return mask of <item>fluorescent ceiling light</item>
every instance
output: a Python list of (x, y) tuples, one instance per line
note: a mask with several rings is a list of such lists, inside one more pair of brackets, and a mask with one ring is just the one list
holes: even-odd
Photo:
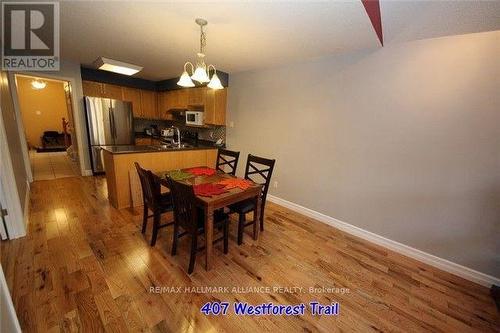
[(142, 70), (143, 67), (123, 62), (103, 57), (99, 57), (94, 63), (98, 69), (109, 71), (121, 74), (128, 75), (133, 75)]

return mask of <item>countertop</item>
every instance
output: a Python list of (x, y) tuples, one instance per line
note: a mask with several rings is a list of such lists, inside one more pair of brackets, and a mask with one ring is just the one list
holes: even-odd
[(124, 154), (139, 153), (162, 152), (184, 151), (191, 150), (197, 150), (216, 149), (219, 147), (214, 145), (202, 144), (193, 144), (185, 143), (182, 147), (178, 147), (169, 145), (131, 145), (109, 146), (101, 146), (102, 149), (107, 151), (113, 154)]

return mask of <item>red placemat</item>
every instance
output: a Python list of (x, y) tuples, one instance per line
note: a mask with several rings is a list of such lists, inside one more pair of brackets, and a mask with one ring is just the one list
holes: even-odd
[(201, 196), (210, 197), (214, 195), (218, 195), (227, 192), (223, 185), (211, 183), (204, 183), (206, 184), (201, 184), (195, 185), (193, 186), (195, 194), (198, 196)]
[(237, 187), (243, 190), (245, 190), (249, 188), (253, 183), (252, 181), (244, 179), (234, 178), (228, 178), (218, 182), (217, 184), (224, 185), (226, 189), (236, 188)]
[(186, 170), (186, 171), (197, 176), (205, 175), (210, 176), (215, 174), (216, 172), (216, 170), (211, 168), (205, 167), (195, 167), (197, 168), (193, 168)]

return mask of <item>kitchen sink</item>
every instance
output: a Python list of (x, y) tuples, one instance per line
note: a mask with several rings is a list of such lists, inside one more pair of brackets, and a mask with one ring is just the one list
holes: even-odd
[(187, 148), (191, 148), (194, 146), (187, 144), (181, 144), (180, 147), (178, 145), (172, 144), (166, 144), (162, 145), (153, 145), (147, 146), (151, 149), (160, 150), (158, 151), (165, 150), (180, 149)]

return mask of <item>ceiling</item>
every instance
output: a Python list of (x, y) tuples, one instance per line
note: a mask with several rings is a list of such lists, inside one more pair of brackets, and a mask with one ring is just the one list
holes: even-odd
[[(277, 2), (222, 2), (217, 4), (205, 2), (192, 3), (170, 2), (73, 2), (67, 1), (61, 2), (61, 57), (90, 66), (97, 57), (102, 56), (143, 66), (143, 70), (135, 76), (153, 80), (159, 80), (179, 76), (185, 61), (193, 61), (199, 46), (199, 29), (193, 21), (197, 17), (208, 19), (206, 57), (207, 63), (213, 63), (221, 70), (231, 73), (269, 67), (286, 63), (292, 63), (356, 50), (381, 47), (362, 4), (359, 0), (344, 2)], [(415, 1), (381, 1), (381, 13), (385, 44), (442, 36), (500, 29), (500, 1), (459, 2)]]

